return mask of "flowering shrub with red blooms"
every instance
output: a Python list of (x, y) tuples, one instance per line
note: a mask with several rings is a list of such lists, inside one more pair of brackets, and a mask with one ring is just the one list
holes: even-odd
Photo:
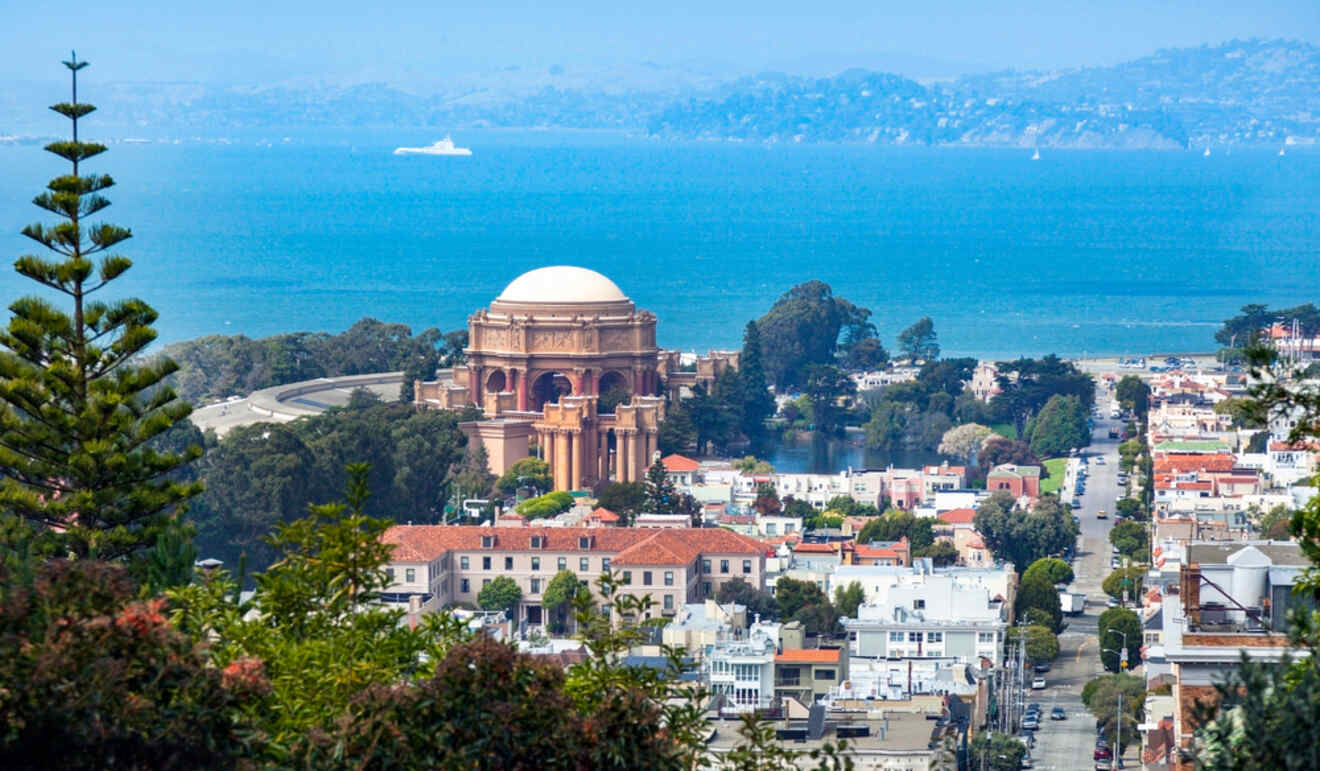
[(118, 767), (159, 769), (228, 768), (245, 752), (238, 716), (241, 691), (260, 687), (261, 667), (240, 663), (235, 691), (226, 690), (222, 673), (209, 666), (194, 642), (167, 622), (163, 600), (136, 601), (134, 584), (123, 567), (97, 562), (55, 560), (39, 567), (30, 583), (0, 568), (0, 768), (99, 768)]

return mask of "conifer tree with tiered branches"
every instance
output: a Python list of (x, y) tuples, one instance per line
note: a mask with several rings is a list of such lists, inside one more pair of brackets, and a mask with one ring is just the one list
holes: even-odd
[(40, 528), (62, 534), (67, 550), (75, 556), (114, 559), (130, 556), (149, 546), (183, 502), (200, 492), (200, 484), (175, 482), (169, 473), (201, 454), (196, 445), (177, 455), (154, 450), (152, 440), (189, 415), (191, 409), (164, 381), (178, 366), (166, 358), (138, 357), (155, 338), (156, 311), (139, 299), (101, 300), (98, 294), (133, 265), (113, 249), (132, 235), (127, 228), (88, 220), (110, 204), (102, 193), (115, 183), (109, 175), (85, 173), (83, 164), (106, 150), (104, 145), (79, 140), (79, 121), (96, 108), (77, 99), (77, 75), (87, 64), (74, 57), (64, 63), (72, 75), (72, 100), (50, 108), (72, 121), (72, 140), (51, 142), (45, 149), (72, 164), (68, 173), (52, 179), (33, 204), (61, 219), (53, 225), (29, 224), (22, 232), (54, 254), (47, 257), (23, 255), (14, 264), (17, 272), (55, 294), (57, 301), (31, 295), (12, 302), (9, 326), (0, 333), (0, 512), (20, 516)]

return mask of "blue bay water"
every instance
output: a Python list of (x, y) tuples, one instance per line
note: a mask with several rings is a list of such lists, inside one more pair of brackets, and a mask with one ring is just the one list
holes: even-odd
[[(161, 338), (170, 341), (216, 333), (262, 335), (295, 330), (341, 330), (363, 315), (423, 327), (458, 328), (520, 272), (546, 264), (578, 264), (609, 274), (639, 305), (658, 314), (661, 345), (699, 350), (739, 345), (743, 326), (795, 283), (819, 277), (851, 301), (871, 308), (885, 343), (919, 316), (931, 315), (946, 353), (999, 357), (1056, 352), (1066, 355), (1212, 350), (1214, 327), (1244, 303), (1293, 304), (1320, 299), (1320, 152), (1236, 151), (1205, 158), (1194, 152), (1047, 152), (1037, 163), (1021, 150), (664, 143), (604, 134), (482, 131), (454, 137), (475, 152), (470, 158), (392, 156), (393, 146), (430, 143), (431, 132), (364, 130), (299, 134), (268, 147), (247, 138), (233, 144), (117, 144), (89, 165), (118, 179), (105, 219), (134, 229), (123, 249), (138, 265), (113, 291), (140, 295), (159, 309)], [(28, 201), (62, 163), (35, 147), (0, 147), (0, 260), (33, 250), (18, 228), (44, 218)], [(30, 290), (25, 281), (0, 271), (0, 296), (10, 299)]]

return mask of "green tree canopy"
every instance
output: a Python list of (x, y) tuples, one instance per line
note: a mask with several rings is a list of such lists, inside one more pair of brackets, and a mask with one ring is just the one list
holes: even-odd
[(1070, 584), (1074, 579), (1074, 572), (1070, 564), (1060, 559), (1052, 557), (1046, 557), (1034, 561), (1023, 574), (1023, 579), (1037, 575), (1042, 575), (1051, 585)]
[(1121, 651), (1126, 643), (1128, 657), (1127, 668), (1139, 666), (1141, 662), (1142, 630), (1140, 619), (1134, 611), (1124, 608), (1110, 608), (1100, 615), (1097, 626), (1097, 635), (1100, 642), (1100, 655), (1104, 668), (1110, 672), (1120, 672), (1121, 657), (1115, 653), (1106, 651)]
[(978, 770), (983, 769), (987, 771), (1018, 771), (1021, 767), (1022, 760), (1027, 754), (1027, 748), (1023, 742), (1015, 737), (1000, 733), (987, 731), (980, 731), (975, 734), (968, 746), (968, 757), (970, 766)]
[(1148, 411), (1149, 405), (1150, 387), (1136, 375), (1126, 375), (1119, 380), (1116, 386), (1115, 395), (1119, 403), (1139, 418), (1144, 417)]
[(564, 629), (566, 612), (571, 609), (580, 592), (584, 592), (589, 596), (591, 591), (571, 570), (560, 570), (548, 583), (542, 597), (542, 605), (549, 612), (551, 632), (562, 633)]
[(717, 593), (717, 601), (722, 604), (734, 603), (746, 606), (749, 623), (758, 615), (764, 620), (770, 621), (779, 617), (779, 610), (775, 595), (768, 591), (756, 588), (739, 576), (721, 584)]
[(648, 513), (663, 514), (670, 514), (677, 513), (679, 504), (679, 497), (675, 485), (669, 477), (661, 460), (657, 458), (648, 469), (644, 484), (644, 500), (643, 507)]
[(1045, 625), (1030, 625), (1026, 627), (1013, 627), (1009, 629), (1008, 640), (1016, 640), (1021, 638), (1025, 628), (1026, 646), (1026, 656), (1029, 661), (1036, 663), (1043, 663), (1052, 661), (1058, 657), (1060, 650), (1060, 644), (1057, 636), (1052, 629)]
[(1049, 614), (1051, 631), (1057, 632), (1061, 629), (1063, 616), (1058, 591), (1053, 584), (1044, 573), (1037, 573), (1029, 576), (1024, 576), (1020, 583), (1016, 597), (1016, 611), (1019, 618), (1024, 618), (1030, 609), (1038, 609)]
[(773, 416), (776, 408), (774, 398), (769, 389), (763, 359), (761, 336), (756, 321), (749, 321), (745, 328), (742, 352), (739, 361), (739, 369), (743, 390), (741, 416), (741, 431), (755, 446), (764, 439), (766, 432), (766, 420)]
[(754, 322), (759, 334), (765, 377), (780, 394), (805, 385), (810, 366), (833, 363), (841, 331), (845, 325), (858, 317), (860, 309), (842, 298), (835, 297), (829, 285), (814, 280), (795, 286), (780, 297), (767, 313)]
[(1071, 450), (1090, 445), (1090, 430), (1088, 426), (1088, 410), (1076, 396), (1064, 396), (1056, 395), (1051, 397), (1029, 424), (1027, 432), (1031, 449), (1036, 456), (1045, 458), (1066, 456)]
[(1142, 523), (1133, 521), (1122, 521), (1117, 523), (1111, 528), (1108, 536), (1111, 544), (1116, 547), (1123, 556), (1144, 561), (1148, 550), (1148, 534), (1146, 525)]
[(1013, 422), (1019, 439), (1024, 438), (1027, 421), (1045, 406), (1052, 396), (1076, 396), (1087, 413), (1094, 404), (1095, 383), (1091, 376), (1079, 370), (1072, 364), (1051, 354), (1039, 359), (1022, 358), (1015, 361), (997, 363), (997, 381), (1000, 391), (991, 401), (991, 408)]
[(856, 618), (858, 609), (865, 601), (865, 593), (861, 583), (853, 581), (846, 586), (839, 586), (835, 588), (834, 605), (840, 615), (845, 617)]
[(921, 319), (898, 334), (897, 339), (899, 349), (912, 364), (919, 360), (930, 361), (938, 358), (940, 349), (931, 317), (922, 317)]
[(516, 507), (516, 512), (531, 520), (554, 517), (569, 510), (573, 504), (573, 496), (566, 491), (554, 491), (524, 501)]
[(483, 610), (492, 611), (505, 611), (511, 619), (517, 620), (517, 609), (522, 599), (521, 590), (513, 579), (506, 576), (498, 576), (482, 587), (478, 594), (478, 604)]
[(1079, 528), (1053, 495), (1043, 495), (1029, 512), (1016, 507), (1016, 503), (1009, 494), (998, 491), (981, 504), (973, 521), (975, 526), (996, 558), (1013, 563), (1018, 572), (1024, 572), (1031, 563), (1040, 558), (1062, 553), (1075, 543)]
[(637, 514), (641, 513), (646, 500), (643, 482), (633, 482), (627, 483), (610, 481), (604, 484), (597, 495), (598, 505), (620, 516), (622, 525), (626, 526), (634, 520)]
[(1117, 600), (1124, 600), (1125, 589), (1127, 601), (1132, 602), (1137, 600), (1143, 595), (1143, 583), (1146, 569), (1140, 565), (1113, 570), (1102, 582), (1102, 589), (1107, 594)]
[(553, 486), (549, 464), (545, 461), (534, 456), (530, 456), (515, 461), (505, 473), (499, 477), (495, 486), (504, 494), (511, 495), (520, 487), (528, 487), (537, 492), (549, 491)]
[(151, 442), (188, 416), (191, 409), (165, 381), (178, 367), (167, 356), (144, 359), (140, 355), (155, 339), (156, 311), (140, 299), (94, 299), (133, 265), (114, 250), (132, 235), (129, 229), (89, 219), (110, 205), (102, 193), (116, 183), (108, 174), (87, 174), (84, 164), (107, 150), (104, 145), (78, 140), (78, 121), (96, 108), (77, 101), (77, 72), (88, 65), (75, 59), (64, 62), (73, 77), (72, 100), (50, 108), (71, 122), (72, 141), (54, 141), (44, 149), (69, 163), (68, 172), (50, 181), (32, 203), (60, 219), (54, 225), (30, 224), (21, 233), (54, 254), (53, 258), (23, 254), (14, 263), (15, 271), (69, 304), (65, 308), (40, 295), (19, 298), (9, 306), (10, 318), (0, 342), (0, 505), (38, 526), (62, 534), (68, 550), (78, 557), (124, 558), (150, 547), (176, 507), (201, 492), (201, 484), (176, 480), (171, 473), (200, 456), (202, 448), (192, 445), (179, 454), (157, 452)]
[(846, 402), (856, 393), (856, 384), (844, 371), (832, 364), (810, 365), (804, 391), (809, 401), (814, 429), (822, 434), (829, 435), (840, 433), (843, 428), (843, 417), (847, 407)]
[(775, 598), (780, 610), (779, 617), (781, 621), (798, 620), (809, 634), (832, 633), (837, 619), (837, 613), (831, 604), (827, 595), (814, 583), (783, 577), (776, 583)]
[[(1135, 744), (1140, 744), (1140, 734), (1137, 728), (1143, 721), (1146, 691), (1144, 678), (1126, 672), (1101, 676), (1088, 682), (1083, 690), (1083, 701), (1088, 710), (1102, 725), (1101, 729), (1105, 738), (1112, 745), (1120, 738), (1118, 728), (1120, 721), (1122, 725), (1120, 749)], [(1119, 706), (1121, 693), (1121, 713)]]

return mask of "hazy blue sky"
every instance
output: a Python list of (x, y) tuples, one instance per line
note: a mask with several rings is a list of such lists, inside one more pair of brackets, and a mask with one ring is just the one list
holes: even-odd
[(55, 59), (74, 47), (96, 64), (99, 79), (169, 79), (266, 82), (295, 77), (399, 79), (421, 71), (435, 76), (518, 65), (584, 67), (614, 62), (702, 62), (714, 69), (867, 64), (892, 58), (915, 69), (1060, 66), (1109, 63), (1150, 53), (1156, 49), (1257, 36), (1320, 40), (1320, 0), (1025, 0), (1013, 3), (984, 0), (825, 0), (667, 0), (642, 4), (616, 0), (546, 3), (497, 0), (466, 4), (347, 0), (230, 0), (202, 3), (191, 0), (152, 0), (75, 4), (76, 24), (57, 3), (3, 0), (5, 25), (0, 25), (0, 79), (45, 79)]

